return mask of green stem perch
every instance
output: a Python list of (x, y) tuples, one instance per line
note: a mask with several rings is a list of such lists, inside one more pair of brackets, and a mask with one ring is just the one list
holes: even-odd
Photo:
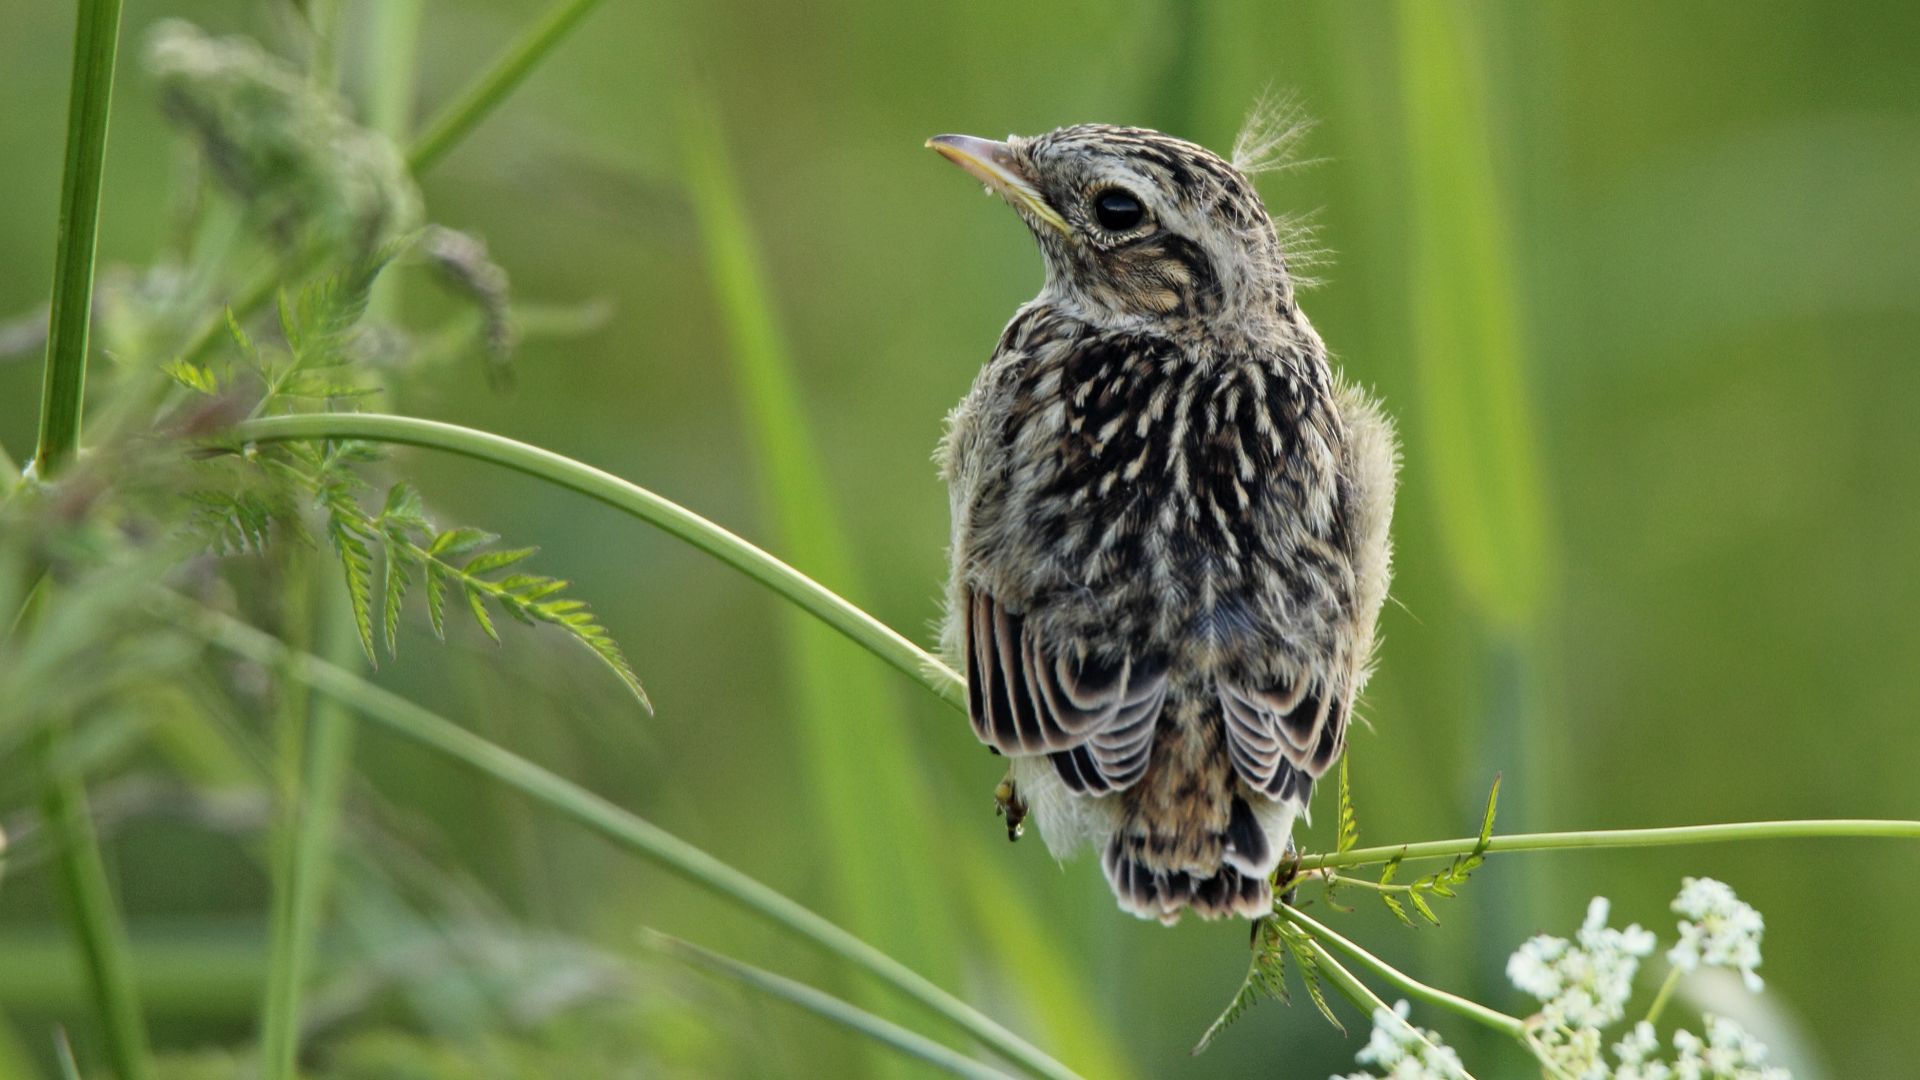
[(237, 438), (250, 442), (328, 439), (356, 439), (439, 449), (510, 468), (583, 494), (664, 530), (732, 566), (775, 591), (928, 688), (957, 709), (966, 709), (965, 686), (958, 675), (893, 629), (750, 542), (672, 502), (609, 473), (543, 449), (489, 433), (435, 421), (380, 414), (315, 413), (248, 420), (232, 429)]
[[(1490, 852), (1656, 847), (1737, 841), (1801, 838), (1865, 838), (1920, 839), (1920, 821), (1875, 819), (1817, 819), (1727, 823), (1655, 828), (1550, 832), (1493, 836), (1484, 850)], [(1451, 857), (1472, 852), (1479, 843), (1477, 836), (1454, 839), (1362, 848), (1304, 856), (1298, 862), (1299, 871), (1381, 864), (1397, 857), (1408, 860)]]
[(846, 1027), (878, 1043), (944, 1072), (974, 1080), (1006, 1080), (1006, 1075), (952, 1049), (815, 988), (706, 949), (670, 935), (648, 930), (643, 940), (663, 953), (786, 1001)]
[(1077, 1075), (1034, 1046), (901, 963), (805, 907), (698, 848), (585, 789), (333, 664), (288, 649), (277, 639), (231, 617), (163, 596), (160, 609), (223, 649), (266, 666), (339, 701), (387, 729), (448, 756), (556, 810), (612, 841), (812, 942), (925, 1006), (1035, 1076), (1071, 1080)]
[(1524, 1040), (1526, 1033), (1525, 1021), (1413, 979), (1330, 928), (1289, 905), (1281, 905), (1281, 915), (1310, 934), (1317, 940), (1332, 945), (1353, 958), (1366, 968), (1409, 995), (1446, 1009), (1518, 1040)]

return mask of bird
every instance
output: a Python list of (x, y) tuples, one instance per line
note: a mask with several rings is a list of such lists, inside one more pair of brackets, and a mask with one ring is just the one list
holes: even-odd
[(951, 498), (950, 568), (941, 644), (965, 680), (972, 733), (1010, 763), (995, 798), (1015, 838), (1029, 815), (1056, 859), (1092, 845), (1121, 910), (1172, 925), (1188, 910), (1205, 919), (1272, 914), (1274, 877), (1316, 785), (1342, 753), (1357, 698), (1372, 671), (1377, 622), (1391, 576), (1390, 521), (1400, 455), (1394, 427), (1377, 399), (1331, 367), (1327, 348), (1297, 303), (1296, 256), (1247, 175), (1258, 163), (1237, 152), (1245, 169), (1194, 143), (1146, 128), (1080, 124), (1029, 137), (934, 136), (926, 144), (1008, 202), (1038, 242), (1046, 273), (1040, 293), (1017, 310), (948, 423), (935, 457)]

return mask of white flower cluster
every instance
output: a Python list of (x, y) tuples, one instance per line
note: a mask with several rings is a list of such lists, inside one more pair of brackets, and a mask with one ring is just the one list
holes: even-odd
[(1711, 878), (1684, 878), (1682, 889), (1670, 908), (1684, 917), (1679, 924), (1680, 941), (1665, 955), (1674, 967), (1690, 973), (1702, 964), (1739, 970), (1750, 992), (1760, 993), (1764, 983), (1754, 970), (1761, 963), (1760, 946), (1765, 921), (1754, 908), (1738, 899), (1731, 887)]
[[(1767, 1048), (1735, 1021), (1706, 1014), (1704, 1038), (1683, 1029), (1673, 1032), (1671, 1059), (1664, 1059), (1657, 1030), (1644, 1019), (1612, 1045), (1613, 1061), (1608, 1061), (1602, 1030), (1623, 1020), (1639, 965), (1656, 947), (1655, 935), (1634, 924), (1619, 930), (1608, 926), (1609, 901), (1595, 897), (1573, 941), (1543, 934), (1525, 942), (1510, 958), (1506, 972), (1515, 986), (1543, 1003), (1539, 1013), (1528, 1022), (1528, 1042), (1554, 1076), (1586, 1080), (1791, 1080), (1787, 1069), (1769, 1064)], [(1692, 972), (1702, 964), (1739, 970), (1752, 990), (1758, 992), (1762, 917), (1724, 884), (1710, 879), (1687, 878), (1671, 909), (1682, 917), (1679, 943), (1666, 954), (1676, 972)], [(1457, 1080), (1466, 1076), (1459, 1058), (1433, 1035), (1409, 1024), (1407, 1003), (1402, 1001), (1392, 1013), (1378, 1009), (1369, 1043), (1355, 1056), (1358, 1063), (1378, 1069), (1332, 1080)]]
[(1708, 1014), (1704, 1018), (1707, 1034), (1705, 1040), (1684, 1029), (1674, 1032), (1673, 1044), (1679, 1056), (1672, 1064), (1651, 1058), (1661, 1048), (1652, 1024), (1643, 1021), (1614, 1048), (1620, 1064), (1614, 1072), (1597, 1074), (1615, 1080), (1791, 1080), (1787, 1069), (1768, 1064), (1768, 1049), (1735, 1021)]
[(1656, 944), (1654, 935), (1635, 924), (1621, 930), (1606, 926), (1610, 909), (1607, 898), (1597, 897), (1590, 902), (1586, 919), (1573, 942), (1543, 934), (1526, 942), (1510, 959), (1506, 970), (1513, 984), (1543, 1002), (1542, 1014), (1551, 1026), (1575, 1028), (1606, 1026), (1621, 1020), (1641, 958), (1651, 954)]
[[(1355, 1055), (1358, 1063), (1379, 1068), (1388, 1080), (1466, 1080), (1468, 1075), (1455, 1051), (1443, 1045), (1433, 1032), (1414, 1028), (1408, 1019), (1410, 1005), (1401, 999), (1392, 1012), (1376, 1008), (1369, 1042)], [(1373, 1073), (1356, 1073), (1333, 1080), (1379, 1080)]]

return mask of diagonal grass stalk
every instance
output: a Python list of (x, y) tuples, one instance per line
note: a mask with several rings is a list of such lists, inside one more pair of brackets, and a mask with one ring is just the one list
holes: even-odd
[(233, 436), (245, 442), (333, 439), (354, 439), (437, 449), (506, 467), (580, 493), (657, 527), (734, 567), (799, 606), (919, 683), (959, 710), (966, 709), (964, 684), (957, 674), (904, 636), (800, 572), (737, 535), (652, 492), (606, 472), (543, 449), (497, 435), (446, 423), (393, 415), (340, 413), (287, 415), (247, 421), (232, 429)]
[(1006, 1074), (820, 990), (717, 953), (672, 936), (650, 930), (645, 932), (645, 943), (669, 956), (788, 1002), (848, 1028), (882, 1046), (944, 1072), (973, 1080), (1006, 1080)]
[[(965, 949), (949, 898), (932, 876), (900, 872), (948, 844), (907, 731), (898, 722), (892, 686), (852, 648), (800, 612), (783, 611), (784, 669), (810, 798), (825, 836), (860, 837), (860, 843), (831, 845), (824, 857), (833, 867), (833, 909), (864, 934), (940, 982), (956, 975)], [(686, 94), (681, 123), (688, 197), (692, 203), (711, 284), (727, 334), (732, 371), (756, 463), (760, 494), (773, 541), (797, 564), (844, 589), (858, 582), (857, 560), (834, 506), (835, 494), (806, 414), (794, 360), (776, 316), (758, 244), (723, 143), (724, 127), (716, 112), (698, 92)]]
[(595, 794), (347, 670), (290, 649), (274, 637), (231, 617), (163, 593), (157, 601), (160, 611), (222, 649), (275, 670), (349, 706), (364, 717), (401, 736), (443, 754), (559, 812), (615, 843), (825, 949), (957, 1026), (1030, 1073), (1048, 1078), (1072, 1078), (1077, 1075), (1036, 1047), (903, 964), (798, 903), (674, 835)]
[(601, 0), (560, 0), (537, 22), (527, 29), (499, 58), (425, 126), (425, 131), (409, 150), (408, 161), (416, 175), (433, 167), (516, 89), (531, 72), (588, 13), (599, 4)]

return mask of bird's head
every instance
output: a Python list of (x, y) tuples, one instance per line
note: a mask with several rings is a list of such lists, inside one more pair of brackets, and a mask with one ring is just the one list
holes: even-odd
[(1187, 319), (1235, 323), (1291, 310), (1292, 286), (1276, 229), (1250, 180), (1230, 163), (1200, 146), (1155, 131), (1103, 125), (1077, 125), (1029, 138), (1013, 136), (1002, 142), (961, 135), (940, 135), (927, 144), (1004, 198), (1017, 210), (1036, 238), (1047, 262), (1047, 290), (1101, 323), (1120, 324)]

